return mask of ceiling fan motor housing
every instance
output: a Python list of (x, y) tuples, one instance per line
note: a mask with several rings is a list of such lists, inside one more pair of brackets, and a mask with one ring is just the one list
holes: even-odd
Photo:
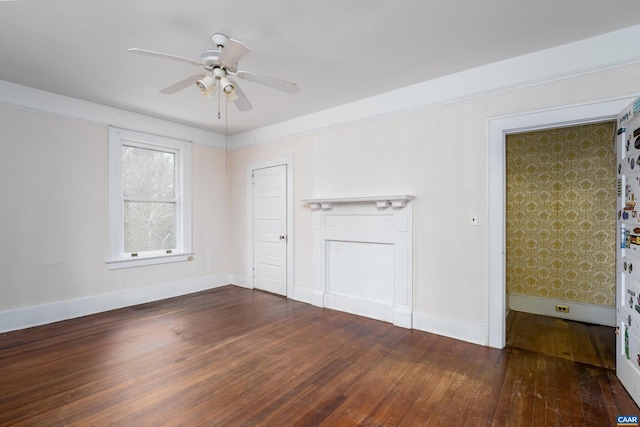
[(220, 54), (220, 50), (206, 50), (201, 55), (201, 61), (204, 65), (205, 68), (210, 70), (216, 67), (220, 66), (219, 58)]

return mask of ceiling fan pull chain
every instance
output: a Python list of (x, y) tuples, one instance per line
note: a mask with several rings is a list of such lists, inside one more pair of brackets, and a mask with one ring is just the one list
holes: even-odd
[[(218, 118), (220, 121), (221, 117), (221, 99), (220, 90), (218, 90)], [(216, 79), (216, 82), (219, 82), (219, 79)]]

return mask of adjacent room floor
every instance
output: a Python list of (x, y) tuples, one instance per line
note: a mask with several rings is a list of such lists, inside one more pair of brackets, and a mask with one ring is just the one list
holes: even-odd
[(301, 303), (258, 291), (228, 286), (204, 292), (0, 335), (0, 425), (120, 425), (124, 426), (197, 425), (383, 425), (486, 426), (549, 425), (600, 426), (614, 425), (617, 415), (640, 414), (639, 410), (618, 381), (613, 370), (613, 349), (607, 345), (612, 329), (550, 319), (561, 328), (547, 327), (548, 319), (513, 312), (508, 320), (510, 337), (507, 349), (497, 350), (419, 331), (399, 328), (386, 323)]
[(520, 312), (510, 311), (507, 320), (507, 346), (514, 348), (531, 351), (596, 367), (615, 370), (615, 329), (610, 327)]

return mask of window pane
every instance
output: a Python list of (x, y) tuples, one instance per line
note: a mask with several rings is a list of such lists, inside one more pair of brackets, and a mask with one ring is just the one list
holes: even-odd
[(147, 199), (171, 199), (175, 198), (175, 153), (167, 152), (122, 145), (122, 154), (123, 193), (124, 197), (131, 197)]
[(176, 203), (170, 203), (124, 202), (124, 253), (150, 251), (172, 249), (176, 249)]

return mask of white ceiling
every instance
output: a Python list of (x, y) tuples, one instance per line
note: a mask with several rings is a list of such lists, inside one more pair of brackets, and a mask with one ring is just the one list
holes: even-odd
[(189, 64), (127, 53), (126, 48), (137, 47), (197, 59), (202, 51), (214, 48), (209, 36), (219, 31), (248, 45), (253, 51), (240, 62), (239, 68), (295, 82), (300, 86), (300, 93), (293, 95), (248, 82), (239, 82), (254, 107), (250, 112), (240, 112), (231, 104), (227, 118), (229, 135), (266, 126), (449, 74), (636, 25), (640, 10), (640, 0), (528, 0), (306, 0), (40, 0), (0, 1), (0, 79), (19, 84), (223, 133), (225, 128), (224, 104), (222, 120), (217, 118), (218, 104), (202, 97), (195, 86), (171, 95), (162, 95), (158, 90), (201, 70)]

